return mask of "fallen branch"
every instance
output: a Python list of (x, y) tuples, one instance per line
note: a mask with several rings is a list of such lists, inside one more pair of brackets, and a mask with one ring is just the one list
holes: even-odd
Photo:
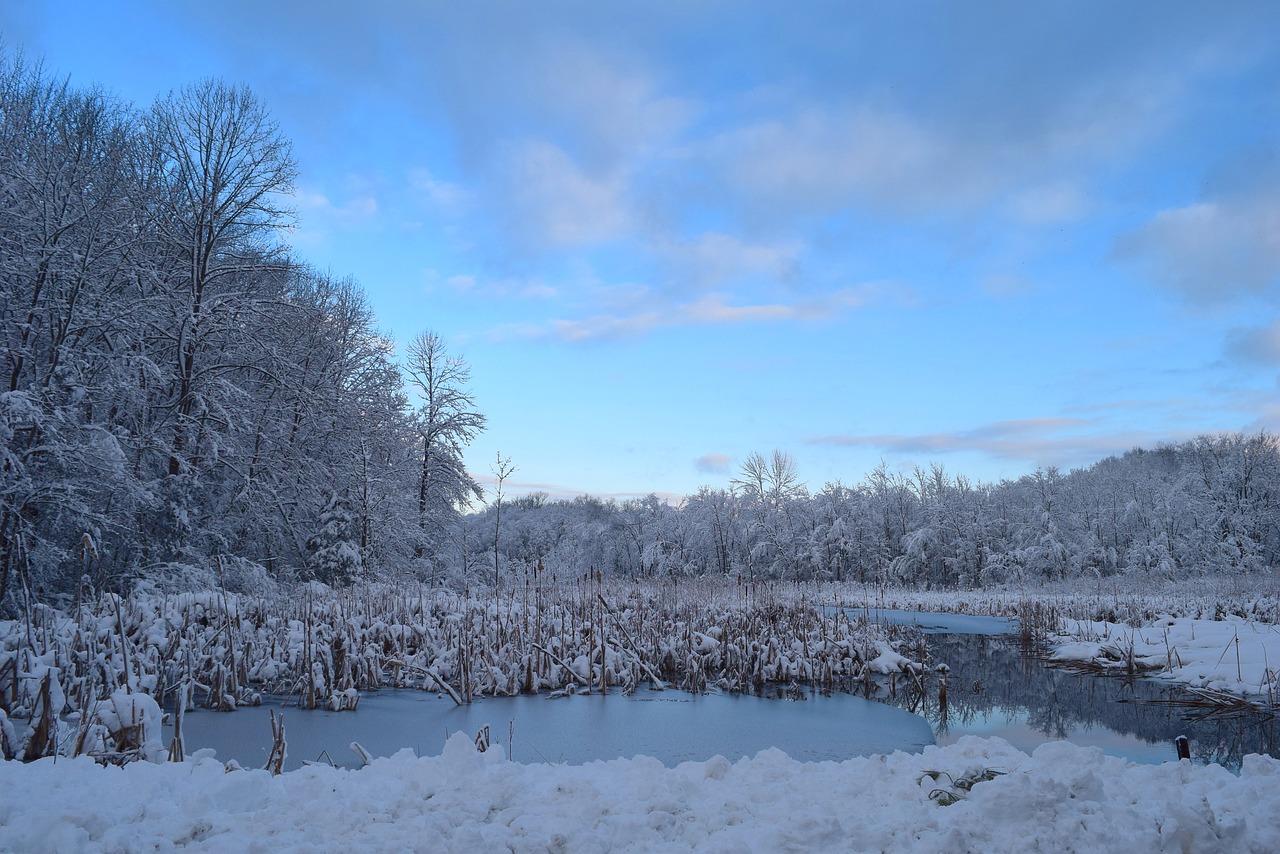
[(571, 677), (585, 686), (588, 685), (587, 680), (584, 679), (559, 657), (544, 647), (536, 643), (530, 643), (530, 647), (545, 654), (568, 672)]
[(386, 662), (388, 666), (398, 667), (402, 667), (420, 672), (431, 678), (437, 685), (442, 690), (449, 695), (456, 705), (461, 706), (466, 705), (460, 695), (441, 677), (431, 669), (395, 660), (390, 660)]

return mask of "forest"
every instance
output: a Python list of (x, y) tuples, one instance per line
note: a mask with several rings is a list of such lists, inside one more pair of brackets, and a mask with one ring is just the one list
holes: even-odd
[(35, 600), (63, 601), (85, 590), (125, 592), (138, 581), (166, 591), (218, 587), (250, 593), (308, 580), (339, 587), (361, 581), (407, 579), (456, 588), (514, 585), (538, 571), (567, 579), (591, 571), (617, 577), (729, 576), (744, 579), (829, 580), (946, 588), (1144, 574), (1168, 578), (1267, 573), (1280, 563), (1280, 443), (1270, 433), (1212, 435), (1130, 452), (1069, 473), (1046, 467), (1015, 480), (981, 484), (933, 465), (902, 473), (883, 464), (851, 486), (835, 480), (814, 491), (800, 481), (790, 453), (750, 454), (727, 485), (704, 487), (674, 507), (654, 496), (618, 502), (587, 497), (556, 501), (541, 493), (507, 499), (501, 489), (514, 464), (498, 456), (498, 490), (488, 497), (464, 463), (464, 450), (486, 424), (468, 388), (470, 367), (427, 330), (400, 352), (379, 327), (358, 281), (315, 270), (288, 247), (296, 166), (287, 140), (263, 103), (248, 89), (211, 79), (161, 96), (145, 108), (61, 80), (17, 55), (0, 55), (0, 459), (0, 610), (13, 612), (18, 591)]
[[(1206, 436), (1149, 450), (1138, 449), (1065, 473), (1051, 467), (996, 484), (976, 483), (937, 464), (899, 473), (882, 464), (855, 485), (832, 482), (813, 493), (797, 479), (794, 457), (783, 451), (750, 455), (727, 488), (704, 487), (674, 508), (654, 497), (617, 503), (586, 497), (557, 503), (535, 493), (497, 508), (466, 516), (464, 542), (494, 545), (496, 532), (504, 568), (538, 564), (566, 573), (581, 565), (629, 576), (712, 575), (935, 588), (1020, 585), (1130, 575), (1168, 581), (1189, 577), (1253, 575), (1272, 571), (1280, 560), (1280, 444), (1272, 434)], [(483, 551), (475, 546), (469, 562), (484, 562)]]

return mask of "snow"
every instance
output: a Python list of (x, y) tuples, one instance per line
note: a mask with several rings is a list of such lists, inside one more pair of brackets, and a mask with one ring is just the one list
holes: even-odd
[(883, 674), (897, 673), (911, 665), (911, 661), (898, 653), (885, 641), (876, 641), (875, 646), (878, 654), (875, 658), (868, 662), (867, 667), (872, 672)]
[[(45, 851), (164, 850), (180, 845), (210, 851), (346, 850), (692, 850), (725, 851), (883, 850), (933, 852), (996, 851), (1280, 851), (1280, 760), (1250, 755), (1238, 777), (1218, 766), (1136, 765), (1060, 741), (1023, 754), (1000, 739), (965, 738), (951, 746), (837, 762), (801, 763), (772, 748), (732, 763), (722, 757), (666, 768), (654, 759), (640, 757), (579, 765), (526, 765), (505, 761), (500, 745), (479, 754), (467, 734), (457, 733), (438, 757), (418, 758), (407, 750), (354, 771), (319, 764), (275, 777), (262, 770), (227, 771), (221, 762), (206, 756), (179, 763), (102, 767), (87, 758), (0, 763), (0, 850)], [(962, 784), (989, 771), (1003, 773), (966, 791)]]
[(1056, 638), (1053, 659), (1063, 661), (1088, 661), (1108, 668), (1127, 669), (1131, 657), (1136, 670), (1199, 688), (1272, 702), (1275, 690), (1280, 688), (1280, 627), (1230, 616), (1217, 620), (1160, 615), (1147, 626), (1135, 627), (1120, 623), (1089, 621), (1068, 621), (1068, 630)]

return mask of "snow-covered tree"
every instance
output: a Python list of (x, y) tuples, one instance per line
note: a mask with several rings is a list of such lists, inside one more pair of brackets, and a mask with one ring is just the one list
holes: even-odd
[(470, 368), (462, 358), (449, 355), (443, 338), (434, 332), (424, 332), (409, 344), (405, 366), (413, 393), (422, 401), (414, 422), (418, 434), (420, 467), (417, 487), (418, 509), (418, 530), (415, 556), (431, 561), (437, 558), (440, 546), (446, 541), (448, 529), (456, 523), (462, 508), (483, 497), (483, 489), (465, 468), (463, 449), (484, 429), (485, 417), (476, 408), (469, 389)]
[(364, 571), (357, 522), (349, 500), (335, 492), (331, 492), (329, 498), (319, 516), (317, 530), (307, 542), (307, 569), (310, 576), (332, 586), (345, 586), (360, 577)]

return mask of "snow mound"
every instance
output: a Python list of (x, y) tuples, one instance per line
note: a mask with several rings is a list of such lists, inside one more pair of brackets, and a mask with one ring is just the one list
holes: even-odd
[(1218, 766), (1138, 765), (1065, 743), (1046, 744), (1028, 756), (1002, 740), (968, 737), (946, 747), (836, 762), (800, 763), (773, 749), (730, 764), (722, 756), (669, 769), (645, 757), (573, 766), (521, 765), (476, 750), (463, 735), (453, 737), (439, 757), (418, 758), (406, 750), (355, 771), (316, 765), (275, 777), (258, 770), (229, 772), (213, 759), (104, 768), (87, 759), (0, 763), (0, 851), (159, 850), (188, 845), (211, 851), (278, 850), (634, 850), (883, 850), (928, 852), (1213, 850), (1280, 851), (1280, 760), (1248, 756), (1238, 777)]

